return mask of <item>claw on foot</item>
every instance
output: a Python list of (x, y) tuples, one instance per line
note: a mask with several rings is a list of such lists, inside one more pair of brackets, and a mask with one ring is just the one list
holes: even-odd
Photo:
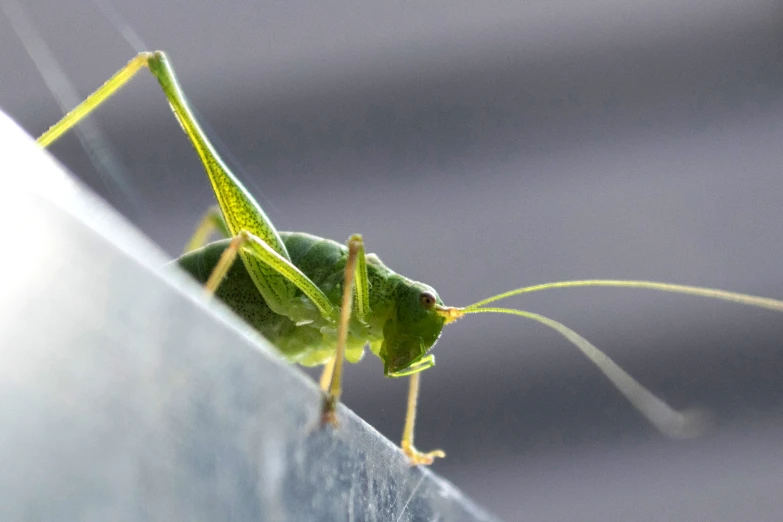
[(439, 449), (424, 453), (418, 451), (411, 445), (406, 444), (402, 446), (403, 452), (407, 455), (412, 466), (423, 465), (431, 465), (435, 458), (445, 458), (446, 455), (444, 451)]
[(323, 397), (324, 398), (322, 407), (321, 422), (322, 427), (328, 424), (332, 425), (336, 429), (339, 424), (336, 412), (337, 398), (328, 394)]

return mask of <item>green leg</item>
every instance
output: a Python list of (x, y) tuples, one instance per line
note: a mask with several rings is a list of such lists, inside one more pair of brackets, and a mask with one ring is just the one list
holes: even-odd
[[(353, 272), (353, 280), (354, 296), (352, 310), (352, 314), (356, 317), (363, 323), (370, 313), (369, 298), (369, 284), (366, 263), (365, 253), (363, 241), (360, 235), (353, 235), (349, 240), (349, 259), (351, 255), (351, 244), (356, 251), (355, 256), (356, 260)], [(321, 389), (327, 394), (330, 390), (337, 361), (337, 356), (334, 356), (325, 366), (319, 381)], [(346, 272), (346, 279), (344, 284), (344, 288), (350, 288), (348, 280), (348, 272)], [(341, 319), (340, 326), (347, 330), (347, 319), (344, 327)], [(345, 302), (346, 296), (344, 289), (343, 302)]]
[(222, 254), (206, 283), (205, 288), (206, 292), (211, 294), (215, 292), (235, 261), (237, 256), (244, 253), (258, 264), (264, 266), (303, 292), (315, 305), (322, 316), (337, 322), (334, 307), (323, 292), (303, 273), (296, 266), (276, 252), (259, 237), (246, 230), (242, 230), (231, 241), (229, 245)]
[[(350, 319), (353, 311), (360, 310), (364, 313), (369, 311), (366, 264), (363, 241), (360, 235), (353, 235), (348, 241), (348, 257), (344, 270), (344, 282), (338, 329), (336, 352), (334, 359), (328, 363), (321, 380), (321, 386), (325, 384), (327, 373), (331, 371), (331, 377), (329, 385), (324, 401), (322, 415), (322, 422), (337, 426), (336, 407), (342, 390), (342, 373)], [(354, 292), (358, 296), (355, 303), (353, 299)], [(360, 320), (364, 320), (364, 316), (359, 316)]]
[(141, 69), (147, 66), (151, 53), (140, 53), (124, 67), (108, 80), (96, 91), (38, 138), (37, 141), (40, 146), (47, 147), (60, 137), (121, 88)]
[(409, 458), (412, 465), (431, 465), (435, 458), (443, 458), (447, 455), (440, 449), (424, 453), (419, 452), (413, 445), (415, 421), (421, 371), (410, 375), (409, 392), (406, 416), (401, 445), (402, 450)]
[(319, 385), (321, 389), (324, 393), (328, 393), (331, 382), (336, 360), (336, 357), (332, 357), (324, 366), (321, 376), (319, 380)]
[[(328, 362), (320, 381), (322, 389), (326, 392), (323, 405), (322, 422), (337, 425), (336, 408), (341, 392), (342, 372), (350, 320), (353, 310), (361, 310), (369, 313), (366, 265), (362, 237), (354, 234), (348, 241), (348, 257), (344, 271), (344, 283), (342, 301), (339, 315), (337, 343), (335, 357)], [(222, 254), (205, 286), (206, 293), (213, 294), (217, 289), (241, 251), (245, 249), (261, 262), (266, 264), (296, 286), (316, 304), (324, 317), (333, 317), (334, 308), (323, 293), (296, 267), (275, 252), (259, 238), (246, 231), (240, 231), (239, 235), (235, 236)], [(354, 293), (357, 293), (357, 302), (353, 302)]]
[(187, 253), (202, 247), (207, 244), (209, 237), (215, 232), (219, 233), (222, 237), (227, 238), (231, 236), (219, 207), (213, 205), (206, 213), (196, 228), (194, 233), (184, 249), (183, 254)]
[[(183, 130), (198, 154), (208, 175), (231, 236), (238, 236), (242, 230), (248, 231), (261, 240), (273, 251), (285, 260), (290, 261), (290, 257), (276, 229), (259, 205), (223, 162), (197, 122), (177, 81), (175, 74), (163, 52), (141, 52), (97, 90), (39, 138), (38, 143), (45, 147), (57, 139), (120, 89), (142, 68), (147, 67), (156, 78)], [(292, 298), (296, 291), (290, 280), (268, 265), (240, 249), (239, 254), (256, 286), (274, 313), (286, 315)]]
[(348, 243), (350, 253), (350, 247), (353, 242), (357, 250), (356, 255), (356, 261), (354, 273), (354, 292), (355, 298), (353, 302), (353, 315), (357, 317), (361, 323), (365, 323), (366, 318), (370, 316), (369, 295), (369, 281), (367, 269), (364, 245), (361, 235), (355, 234), (350, 237)]

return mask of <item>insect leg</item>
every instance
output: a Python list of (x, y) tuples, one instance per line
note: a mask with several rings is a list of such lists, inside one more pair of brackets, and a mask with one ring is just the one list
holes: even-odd
[(412, 465), (428, 465), (432, 464), (435, 458), (443, 458), (446, 456), (445, 452), (439, 449), (424, 453), (419, 452), (413, 445), (416, 412), (419, 390), (420, 376), (420, 372), (410, 375), (408, 400), (407, 407), (406, 416), (401, 444), (402, 450), (409, 458)]
[[(360, 235), (355, 235), (351, 239), (356, 239), (358, 243), (358, 250), (356, 256), (356, 263), (354, 273), (354, 297), (352, 310), (352, 314), (359, 319), (360, 322), (364, 323), (370, 312), (369, 301), (369, 280), (367, 272), (364, 245)], [(328, 392), (335, 366), (336, 358), (332, 358), (325, 366), (319, 381), (320, 387), (324, 392)]]
[(357, 248), (356, 259), (356, 263), (354, 271), (354, 294), (355, 298), (353, 302), (352, 312), (363, 325), (370, 314), (369, 297), (369, 279), (367, 269), (364, 245), (361, 235), (353, 235), (349, 240), (349, 252), (351, 243), (355, 243)]
[[(364, 254), (363, 241), (360, 235), (353, 235), (348, 241), (348, 256), (344, 270), (344, 280), (343, 293), (339, 320), (336, 353), (334, 359), (328, 363), (321, 380), (322, 386), (330, 365), (332, 369), (332, 375), (323, 405), (322, 418), (322, 423), (329, 423), (336, 426), (337, 422), (335, 409), (341, 394), (342, 371), (348, 334), (349, 323), (353, 309), (369, 310), (367, 291), (367, 282), (366, 263)], [(355, 291), (357, 295), (357, 301), (363, 301), (360, 303), (353, 303), (353, 297)], [(357, 287), (364, 285), (363, 290)], [(360, 270), (364, 273), (359, 275)]]
[[(334, 307), (323, 292), (303, 273), (294, 265), (275, 251), (260, 238), (248, 231), (243, 230), (231, 240), (229, 246), (225, 249), (207, 281), (205, 288), (210, 295), (215, 292), (240, 253), (244, 252), (258, 264), (268, 268), (277, 275), (303, 292), (316, 307), (322, 316), (337, 323)], [(289, 302), (283, 313), (294, 320), (298, 319), (292, 309), (293, 303)]]
[(196, 150), (207, 172), (229, 229), (234, 236), (244, 229), (251, 231), (269, 244), (273, 249), (284, 257), (289, 258), (283, 243), (271, 222), (249, 193), (223, 162), (197, 122), (177, 80), (175, 73), (164, 53), (160, 51), (155, 52), (141, 52), (93, 93), (37, 139), (39, 145), (46, 147), (60, 137), (123, 87), (143, 68), (148, 68), (158, 81), (171, 107), (183, 130)]
[(202, 247), (206, 244), (211, 234), (215, 232), (219, 233), (222, 237), (227, 238), (232, 236), (228, 229), (219, 207), (217, 206), (212, 206), (207, 211), (198, 225), (194, 233), (184, 249), (183, 254), (187, 253)]
[(336, 357), (332, 357), (324, 366), (321, 376), (319, 380), (319, 385), (321, 389), (324, 393), (328, 393), (333, 374), (336, 360)]
[[(45, 147), (61, 136), (125, 85), (140, 69), (147, 67), (156, 78), (183, 130), (198, 154), (209, 178), (231, 235), (238, 236), (244, 229), (259, 238), (283, 259), (290, 261), (288, 253), (276, 229), (260, 206), (224, 163), (197, 122), (177, 80), (174, 71), (162, 51), (140, 53), (92, 94), (40, 137), (38, 143)], [(285, 315), (296, 290), (292, 282), (268, 264), (262, 263), (241, 249), (239, 253), (254, 283), (273, 312)]]
[(62, 119), (52, 126), (36, 140), (41, 147), (47, 147), (83, 119), (96, 108), (120, 89), (141, 69), (147, 66), (147, 61), (152, 53), (140, 53), (85, 100), (65, 115)]

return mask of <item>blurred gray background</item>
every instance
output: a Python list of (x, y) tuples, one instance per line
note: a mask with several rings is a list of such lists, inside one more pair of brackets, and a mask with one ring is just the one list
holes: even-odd
[[(694, 284), (783, 298), (783, 8), (774, 0), (696, 2), (614, 0), (593, 2), (295, 2), (219, 3), (138, 0), (114, 6), (150, 48), (167, 50), (191, 101), (280, 230), (303, 230), (342, 241), (356, 231), (392, 269), (433, 285), (448, 304), (463, 305), (517, 286), (567, 279), (632, 278)], [(631, 290), (577, 289), (530, 295), (509, 304), (554, 317), (587, 337), (639, 380), (675, 407), (704, 406), (716, 413), (718, 426), (706, 436), (692, 441), (668, 441), (647, 424), (574, 347), (540, 325), (509, 317), (473, 316), (447, 328), (435, 351), (438, 366), (424, 374), (416, 443), (423, 450), (441, 447), (449, 454), (433, 468), (493, 512), (512, 520), (657, 520), (780, 520), (783, 507), (783, 316), (770, 312), (698, 299)], [(94, 117), (120, 166), (108, 172), (95, 168), (75, 137), (66, 137), (52, 149), (67, 166), (124, 213), (173, 257), (213, 199), (204, 173), (152, 79), (142, 76)], [(93, 1), (26, 2), (25, 10), (83, 97), (129, 60), (135, 51)], [(36, 136), (62, 114), (6, 18), (0, 16), (0, 106)], [(371, 356), (347, 370), (345, 403), (394, 441), (400, 440), (407, 383), (383, 378), (381, 362)]]

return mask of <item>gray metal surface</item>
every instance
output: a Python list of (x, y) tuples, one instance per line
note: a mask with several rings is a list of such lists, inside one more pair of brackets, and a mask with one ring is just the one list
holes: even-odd
[(422, 468), (410, 468), (399, 449), (342, 406), (340, 430), (318, 429), (320, 393), (307, 376), (278, 360), (269, 347), (218, 306), (205, 306), (199, 289), (173, 268), (161, 269), (166, 258), (117, 215), (70, 178), (18, 128), (0, 112), (0, 142), (4, 159), (3, 189), (0, 193), (0, 219), (8, 225), (0, 260), (3, 281), (0, 320), (0, 520), (272, 520), (491, 520), (450, 484)]

